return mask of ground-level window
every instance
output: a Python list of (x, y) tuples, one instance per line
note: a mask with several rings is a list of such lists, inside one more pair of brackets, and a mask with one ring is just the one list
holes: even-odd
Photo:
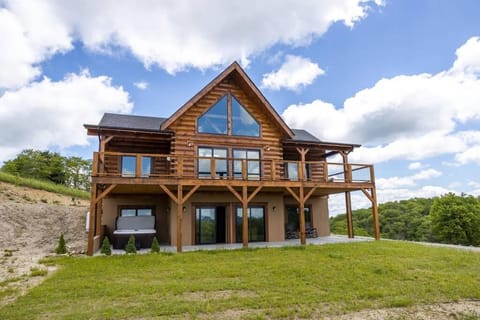
[[(137, 157), (135, 156), (122, 156), (122, 176), (125, 177), (135, 177), (136, 175), (137, 163)], [(151, 172), (152, 157), (141, 157), (141, 175), (142, 177), (146, 177), (150, 176)]]
[(226, 206), (203, 206), (201, 207), (195, 207), (195, 240), (196, 244), (203, 244), (226, 243)]
[[(250, 206), (247, 211), (248, 223), (248, 242), (262, 241), (266, 241), (266, 229), (265, 210), (263, 206)], [(242, 207), (236, 207), (236, 242), (242, 242), (242, 233), (243, 211)]]
[[(288, 232), (300, 232), (300, 221), (299, 206), (286, 206), (285, 223), (285, 230)], [(313, 224), (311, 210), (311, 206), (305, 206), (304, 210), (305, 216), (305, 227), (307, 230), (313, 228)]]
[(120, 216), (152, 216), (153, 214), (153, 209), (151, 208), (120, 208)]
[(211, 171), (211, 158), (215, 158), (215, 176), (220, 177), (225, 177), (228, 175), (227, 156), (227, 149), (223, 148), (205, 147), (198, 147), (198, 176), (201, 177), (208, 178), (212, 176)]

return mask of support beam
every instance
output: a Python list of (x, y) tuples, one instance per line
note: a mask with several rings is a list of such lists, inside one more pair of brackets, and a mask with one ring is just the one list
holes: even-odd
[(299, 195), (300, 203), (299, 201), (300, 219), (300, 236), (301, 244), (304, 245), (306, 244), (305, 215), (304, 208), (305, 204), (304, 193), (304, 189), (302, 184), (299, 191)]
[(183, 188), (182, 184), (178, 184), (177, 189), (177, 253), (181, 253), (183, 249), (182, 247), (183, 235), (182, 237), (183, 223)]
[(243, 246), (244, 248), (248, 247), (248, 211), (248, 201), (247, 186), (243, 186), (242, 189), (242, 238)]
[(88, 236), (87, 255), (91, 256), (93, 255), (94, 245), (95, 222), (96, 216), (95, 217), (96, 209), (97, 184), (96, 183), (92, 183), (91, 188), (91, 200), (90, 204), (89, 221), (89, 232)]
[(178, 205), (179, 203), (177, 196), (176, 196), (164, 185), (159, 185), (162, 190)]
[(349, 191), (348, 191), (346, 192), (345, 193), (345, 198), (346, 214), (347, 226), (347, 230), (348, 238), (354, 238), (353, 222), (352, 213), (351, 199), (351, 195)]
[(374, 186), (371, 190), (372, 199), (372, 210), (373, 218), (374, 230), (375, 238), (376, 240), (380, 240), (379, 220), (378, 211), (377, 201), (376, 194), (376, 189)]
[(259, 191), (260, 192), (263, 187), (264, 186), (258, 186), (250, 195), (249, 197), (248, 195), (247, 202), (251, 202), (256, 195), (257, 195)]
[(117, 185), (118, 184), (112, 184), (99, 195), (96, 197), (95, 202), (96, 203), (97, 203), (109, 194)]

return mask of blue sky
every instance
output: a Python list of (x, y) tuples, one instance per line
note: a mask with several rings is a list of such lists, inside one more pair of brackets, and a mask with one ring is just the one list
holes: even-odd
[[(359, 143), (364, 146), (350, 155), (351, 162), (375, 163), (379, 202), (409, 198), (437, 196), (450, 191), (480, 195), (480, 40), (479, 1), (398, 0), (278, 1), (244, 1), (240, 4), (218, 0), (189, 2), (149, 2), (85, 1), (74, 3), (59, 1), (0, 1), (0, 33), (4, 36), (0, 59), (0, 161), (9, 160), (24, 148), (47, 149), (88, 158), (97, 147), (97, 139), (87, 138), (82, 123), (97, 123), (104, 112), (111, 112), (168, 117), (234, 60), (238, 60), (252, 79), (290, 126), (309, 130), (323, 140)], [(355, 194), (353, 204), (358, 207), (369, 205), (364, 196)], [(332, 211), (343, 211), (333, 197)]]

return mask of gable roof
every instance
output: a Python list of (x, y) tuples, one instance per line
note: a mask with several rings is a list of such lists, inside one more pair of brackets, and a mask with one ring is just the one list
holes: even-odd
[(235, 79), (237, 79), (245, 85), (245, 89), (249, 91), (264, 107), (268, 114), (271, 115), (274, 121), (277, 125), (288, 137), (293, 138), (295, 134), (287, 125), (271, 105), (237, 62), (235, 61), (194, 96), (188, 101), (161, 125), (161, 129), (165, 130), (179, 118), (204, 96), (230, 75), (236, 75)]
[(101, 128), (127, 129), (131, 130), (154, 131), (160, 131), (161, 124), (165, 122), (166, 118), (129, 115), (121, 114), (105, 113), (97, 126)]

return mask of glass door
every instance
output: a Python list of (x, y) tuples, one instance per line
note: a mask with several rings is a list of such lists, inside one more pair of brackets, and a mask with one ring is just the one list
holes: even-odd
[(225, 213), (226, 211), (225, 206), (214, 206), (210, 207), (197, 207), (195, 210), (195, 238), (196, 244), (203, 244), (226, 243), (226, 220)]
[[(248, 221), (248, 241), (251, 242), (266, 241), (266, 234), (265, 225), (266, 227), (265, 218), (265, 211), (263, 205), (258, 207), (248, 207), (248, 213), (247, 211)], [(242, 242), (242, 224), (243, 218), (242, 214), (243, 210), (241, 207), (236, 207), (236, 242)]]

